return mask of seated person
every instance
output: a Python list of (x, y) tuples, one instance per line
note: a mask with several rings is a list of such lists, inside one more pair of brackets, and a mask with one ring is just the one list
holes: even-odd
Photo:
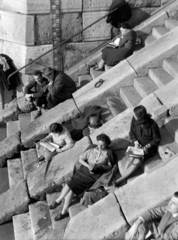
[(130, 134), (130, 139), (133, 145), (137, 148), (143, 148), (144, 152), (144, 156), (138, 157), (128, 157), (124, 172), (121, 178), (120, 178), (115, 182), (115, 186), (118, 186), (132, 174), (141, 164), (142, 163), (149, 158), (153, 157), (157, 152), (157, 149), (161, 139), (159, 128), (157, 124), (150, 116), (147, 112), (144, 106), (141, 105), (134, 108), (134, 110), (135, 115), (132, 119), (130, 131), (129, 136)]
[(47, 95), (46, 93), (46, 89), (48, 85), (48, 81), (46, 78), (42, 77), (42, 75), (41, 71), (35, 71), (34, 74), (34, 81), (33, 81), (26, 86), (24, 90), (25, 97), (27, 101), (33, 101), (34, 104), (39, 112), (39, 116), (40, 115), (42, 106), (44, 105), (45, 106), (47, 105), (47, 101), (46, 99)]
[(121, 36), (119, 40), (118, 37), (115, 41), (115, 42), (109, 44), (115, 46), (115, 48), (109, 47), (105, 47), (102, 51), (102, 58), (98, 65), (95, 69), (96, 71), (100, 71), (104, 70), (104, 66), (105, 64), (109, 66), (114, 66), (120, 62), (121, 61), (127, 58), (134, 53), (133, 52), (133, 51), (135, 47), (137, 36), (135, 31), (131, 30), (129, 24), (125, 23), (122, 23), (120, 28), (121, 34)]
[[(168, 206), (159, 207), (151, 209), (147, 211), (135, 221), (135, 222), (127, 233), (125, 239), (128, 240), (136, 239), (141, 240), (148, 239), (147, 236), (148, 230), (150, 234), (149, 239), (166, 240), (177, 240), (178, 238), (178, 192), (175, 192), (168, 204)], [(159, 224), (156, 224), (155, 220), (159, 220)]]
[(110, 138), (106, 135), (105, 134), (101, 134), (96, 137), (97, 141), (97, 146), (84, 152), (79, 158), (79, 161), (81, 164), (80, 168), (76, 170), (74, 174), (71, 179), (67, 182), (62, 191), (58, 199), (48, 207), (51, 209), (53, 209), (60, 205), (63, 199), (65, 198), (65, 200), (63, 208), (61, 212), (55, 217), (55, 221), (62, 219), (67, 216), (67, 212), (74, 195), (74, 194), (78, 195), (83, 194), (85, 190), (90, 188), (100, 177), (101, 175), (107, 171), (112, 168), (111, 161), (110, 163), (109, 153), (112, 151), (108, 148), (111, 142)]
[(48, 93), (47, 98), (47, 102), (48, 108), (51, 108), (57, 105), (58, 104), (63, 102), (68, 99), (72, 98), (72, 94), (76, 91), (76, 87), (75, 83), (68, 75), (63, 72), (58, 71), (49, 67), (44, 70), (44, 76), (49, 80)]
[(52, 152), (49, 150), (40, 145), (40, 143), (37, 143), (37, 149), (39, 160), (40, 161), (44, 160), (44, 159), (48, 162), (56, 155), (73, 147), (74, 146), (74, 142), (72, 138), (71, 137), (70, 133), (65, 127), (58, 123), (54, 123), (50, 125), (50, 132), (48, 136), (40, 141), (41, 142), (46, 142), (51, 141), (56, 144), (59, 145), (59, 149), (57, 149), (53, 152)]

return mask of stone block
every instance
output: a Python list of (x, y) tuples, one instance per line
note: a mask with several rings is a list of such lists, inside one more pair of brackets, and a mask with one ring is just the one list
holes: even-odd
[(80, 60), (85, 58), (85, 57), (89, 56), (89, 54), (97, 48), (99, 48), (103, 43), (103, 41), (98, 41), (94, 42), (90, 42), (84, 43), (86, 42), (78, 43), (71, 43), (67, 44), (63, 54), (64, 54), (64, 63), (65, 67), (69, 68), (70, 66)]
[(78, 204), (75, 204), (71, 206), (70, 206), (69, 210), (69, 214), (70, 218), (73, 218), (74, 217), (83, 211), (87, 209), (87, 207), (84, 207), (86, 206), (79, 204), (81, 203), (76, 203)]
[(24, 178), (27, 179), (28, 174), (31, 172), (36, 169), (36, 168), (35, 164), (38, 162), (38, 158), (37, 154), (36, 149), (31, 149), (27, 151), (21, 151), (22, 167), (23, 165)]
[(60, 0), (61, 11), (62, 13), (71, 12), (82, 12), (82, 0)]
[(1, 183), (0, 188), (0, 195), (5, 192), (9, 189), (9, 184), (8, 173), (8, 169), (6, 168), (0, 168), (0, 179)]
[(20, 114), (18, 117), (19, 121), (18, 122), (19, 126), (18, 124), (19, 130), (21, 133), (21, 135), (23, 131), (26, 130), (26, 129), (30, 123), (31, 121), (31, 117), (30, 113), (28, 114)]
[(77, 142), (76, 143), (74, 147), (64, 152), (60, 153), (54, 157), (50, 165), (45, 181), (44, 180), (44, 174), (46, 167), (46, 162), (44, 162), (37, 168), (33, 171), (28, 174), (28, 178), (27, 179), (29, 191), (31, 197), (37, 199), (38, 199), (46, 194), (45, 193), (50, 191), (55, 188), (61, 186), (62, 182), (63, 182), (65, 177), (69, 175), (72, 171), (75, 164), (78, 159), (79, 155), (84, 152), (84, 150), (88, 147), (89, 143), (89, 141), (87, 137), (86, 137), (81, 140)]
[(13, 216), (17, 214), (22, 213), (25, 211), (27, 211), (29, 200), (26, 183), (25, 181), (20, 181), (15, 187), (15, 185), (12, 187), (6, 192), (0, 195), (0, 224), (1, 224), (11, 219), (12, 217)]
[(2, 8), (9, 11), (21, 13), (28, 14), (33, 14), (50, 13), (50, 1), (48, 0), (37, 0), (39, 1), (33, 0), (14, 0), (12, 5), (12, 1), (10, 0), (2, 0), (0, 1), (1, 5), (1, 9)]
[(18, 126), (18, 121), (10, 121), (6, 123), (7, 129), (7, 137), (9, 137), (13, 135), (17, 132), (19, 131)]
[(6, 240), (6, 239), (10, 240), (14, 240), (14, 231), (12, 222), (8, 222), (10, 223), (6, 223), (0, 226), (0, 230), (2, 238), (0, 239), (2, 240)]
[(168, 14), (170, 17), (178, 20), (178, 2), (176, 1), (174, 1), (174, 2), (166, 7), (166, 9), (168, 13)]
[(7, 138), (0, 142), (0, 167), (3, 167), (5, 163), (7, 158), (11, 158), (17, 154), (19, 153), (20, 149), (21, 142), (20, 141), (20, 134), (18, 131), (17, 133)]
[(161, 1), (163, 0), (129, 0), (127, 1), (132, 8), (136, 8), (149, 7), (160, 7), (161, 5)]
[(16, 185), (17, 187), (18, 182), (19, 182), (24, 179), (23, 173), (22, 162), (21, 164), (21, 159), (12, 159), (7, 161), (8, 171), (9, 182), (10, 188), (14, 185)]
[(35, 41), (34, 40), (34, 16), (29, 16), (17, 13), (12, 13), (0, 10), (0, 19), (1, 17), (0, 26), (0, 30), (1, 40), (3, 40), (19, 44), (26, 45), (34, 45)]
[(11, 121), (16, 120), (19, 113), (18, 104), (17, 106), (17, 101), (15, 100), (9, 104), (8, 105), (6, 108), (1, 111), (0, 112), (0, 122), (11, 120)]
[[(66, 40), (76, 34), (82, 30), (82, 17), (81, 13), (65, 13), (67, 14), (62, 14), (61, 19), (61, 38), (62, 40)], [(71, 41), (75, 42), (79, 42), (82, 41), (82, 34), (80, 34), (71, 40)]]
[[(86, 41), (91, 41), (106, 40), (111, 39), (111, 26), (108, 24), (106, 22), (105, 17), (98, 22), (83, 32), (83, 40)], [(95, 21), (107, 14), (107, 12), (105, 11), (102, 11), (98, 12), (89, 12), (83, 13), (83, 28), (85, 28), (87, 27)]]
[(165, 127), (166, 129), (172, 137), (177, 144), (178, 144), (178, 115), (174, 116), (174, 115), (166, 119)]
[(65, 232), (64, 240), (71, 240), (75, 239), (82, 240), (88, 240), (89, 237), (90, 240), (111, 239), (120, 239), (118, 240), (124, 239), (124, 235), (127, 229), (127, 224), (124, 219), (121, 212), (120, 207), (113, 194), (109, 194), (108, 196), (102, 199), (93, 205), (70, 220)]
[(30, 102), (26, 101), (25, 97), (24, 96), (22, 97), (17, 99), (18, 108), (24, 113), (28, 113), (34, 109), (34, 106), (32, 102)]
[(75, 104), (73, 100), (71, 99), (69, 99), (62, 103), (51, 109), (46, 113), (35, 120), (29, 124), (28, 128), (23, 132), (21, 137), (22, 139), (22, 141), (25, 146), (29, 145), (29, 146), (33, 145), (33, 142), (37, 139), (39, 139), (45, 134), (49, 132), (49, 128), (51, 124), (56, 122), (61, 123), (62, 123), (76, 116), (77, 113), (79, 113), (78, 109), (77, 109)]
[(144, 174), (140, 177), (131, 182), (123, 187), (115, 191), (115, 194), (122, 208), (122, 210), (127, 220), (130, 224), (137, 218), (150, 208), (155, 207), (171, 197), (173, 193), (177, 191), (178, 177), (177, 172), (178, 162), (177, 155), (173, 160), (155, 171), (154, 171), (147, 175)]
[(169, 110), (169, 114), (172, 115), (177, 114), (178, 110), (178, 101), (177, 97), (178, 91), (177, 86), (178, 88), (178, 78), (177, 78), (173, 80), (168, 84), (159, 89), (154, 93), (161, 103)]
[(103, 0), (105, 1), (101, 0), (97, 1), (93, 0), (83, 0), (83, 12), (88, 12), (101, 11), (105, 11), (109, 10), (109, 8), (112, 2), (112, 0)]
[(47, 15), (38, 15), (36, 16), (35, 27), (35, 44), (38, 45), (51, 44), (52, 42), (52, 23), (50, 15), (49, 14)]

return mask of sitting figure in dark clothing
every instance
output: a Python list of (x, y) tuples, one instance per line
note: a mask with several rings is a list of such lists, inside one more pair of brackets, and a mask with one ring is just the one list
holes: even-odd
[(144, 106), (141, 105), (134, 108), (134, 112), (135, 116), (132, 119), (130, 131), (129, 135), (130, 135), (131, 144), (135, 147), (138, 148), (142, 148), (144, 152), (144, 156), (137, 157), (133, 156), (128, 156), (127, 162), (125, 168), (124, 173), (121, 178), (120, 178), (115, 182), (115, 186), (118, 186), (130, 176), (141, 164), (142, 163), (149, 158), (153, 157), (157, 152), (158, 146), (160, 142), (161, 138), (159, 128), (157, 124), (150, 116), (147, 112)]
[[(136, 239), (141, 240), (147, 239), (154, 240), (152, 239), (163, 240), (177, 240), (178, 238), (178, 192), (175, 192), (168, 204), (169, 205), (165, 206), (153, 208), (147, 211), (136, 220), (130, 229), (126, 234), (125, 240), (132, 240)], [(158, 223), (156, 222), (159, 221)]]
[(112, 42), (105, 47), (102, 51), (102, 58), (98, 65), (95, 69), (96, 71), (100, 71), (104, 70), (104, 66), (105, 64), (109, 66), (114, 66), (120, 62), (121, 61), (127, 58), (131, 55), (133, 54), (133, 50), (134, 50), (137, 38), (136, 32), (130, 29), (130, 28), (129, 24), (125, 23), (122, 23), (120, 28), (121, 34), (121, 38), (117, 37), (114, 42)]
[(72, 98), (72, 94), (76, 91), (76, 87), (75, 83), (68, 75), (63, 72), (58, 71), (49, 67), (50, 68), (46, 68), (43, 73), (45, 77), (49, 80), (48, 93), (47, 98), (47, 102), (48, 108), (52, 108), (68, 99)]
[(68, 214), (67, 212), (74, 195), (78, 195), (83, 194), (85, 190), (90, 188), (100, 177), (103, 173), (107, 172), (108, 170), (112, 168), (112, 164), (110, 160), (110, 156), (111, 149), (110, 151), (109, 146), (111, 142), (110, 138), (106, 135), (105, 134), (101, 134), (97, 136), (97, 146), (91, 149), (87, 150), (79, 157), (79, 161), (81, 164), (80, 168), (76, 170), (74, 174), (71, 179), (67, 182), (62, 191), (58, 199), (48, 207), (51, 209), (57, 208), (56, 207), (61, 204), (62, 201), (65, 197), (64, 205), (62, 211), (55, 218), (56, 221), (64, 218)]
[(34, 104), (39, 112), (38, 115), (42, 114), (41, 113), (41, 109), (43, 105), (45, 107), (47, 104), (47, 98), (46, 100), (47, 95), (46, 92), (48, 84), (48, 80), (46, 78), (42, 77), (42, 75), (41, 71), (38, 71), (38, 70), (34, 72), (34, 80), (27, 85), (24, 90), (25, 97), (27, 101), (33, 101)]

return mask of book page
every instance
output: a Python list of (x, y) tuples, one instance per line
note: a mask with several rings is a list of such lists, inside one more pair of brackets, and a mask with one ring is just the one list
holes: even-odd
[(40, 145), (52, 152), (54, 152), (56, 150), (56, 146), (55, 148), (51, 143), (52, 142), (40, 142)]
[(143, 156), (144, 154), (144, 153), (143, 149), (139, 148), (131, 147), (129, 146), (126, 151), (126, 153), (128, 153), (130, 155), (134, 155)]
[(116, 40), (114, 42), (115, 45), (118, 46), (119, 46), (120, 38), (116, 38)]

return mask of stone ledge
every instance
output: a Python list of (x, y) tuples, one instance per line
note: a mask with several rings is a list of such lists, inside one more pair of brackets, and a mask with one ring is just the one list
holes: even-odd
[(83, 12), (87, 12), (102, 11), (108, 11), (110, 6), (112, 2), (112, 0), (103, 0), (105, 1), (101, 0), (98, 1), (94, 0), (83, 0)]
[(82, 1), (84, 0), (60, 0), (61, 8), (61, 12), (64, 13), (69, 12), (67, 13), (72, 12), (82, 12)]
[(1, 111), (0, 112), (0, 122), (11, 120), (16, 120), (18, 115), (20, 111), (17, 104), (17, 101), (13, 101), (13, 103), (11, 103), (7, 106), (9, 107), (7, 107)]

